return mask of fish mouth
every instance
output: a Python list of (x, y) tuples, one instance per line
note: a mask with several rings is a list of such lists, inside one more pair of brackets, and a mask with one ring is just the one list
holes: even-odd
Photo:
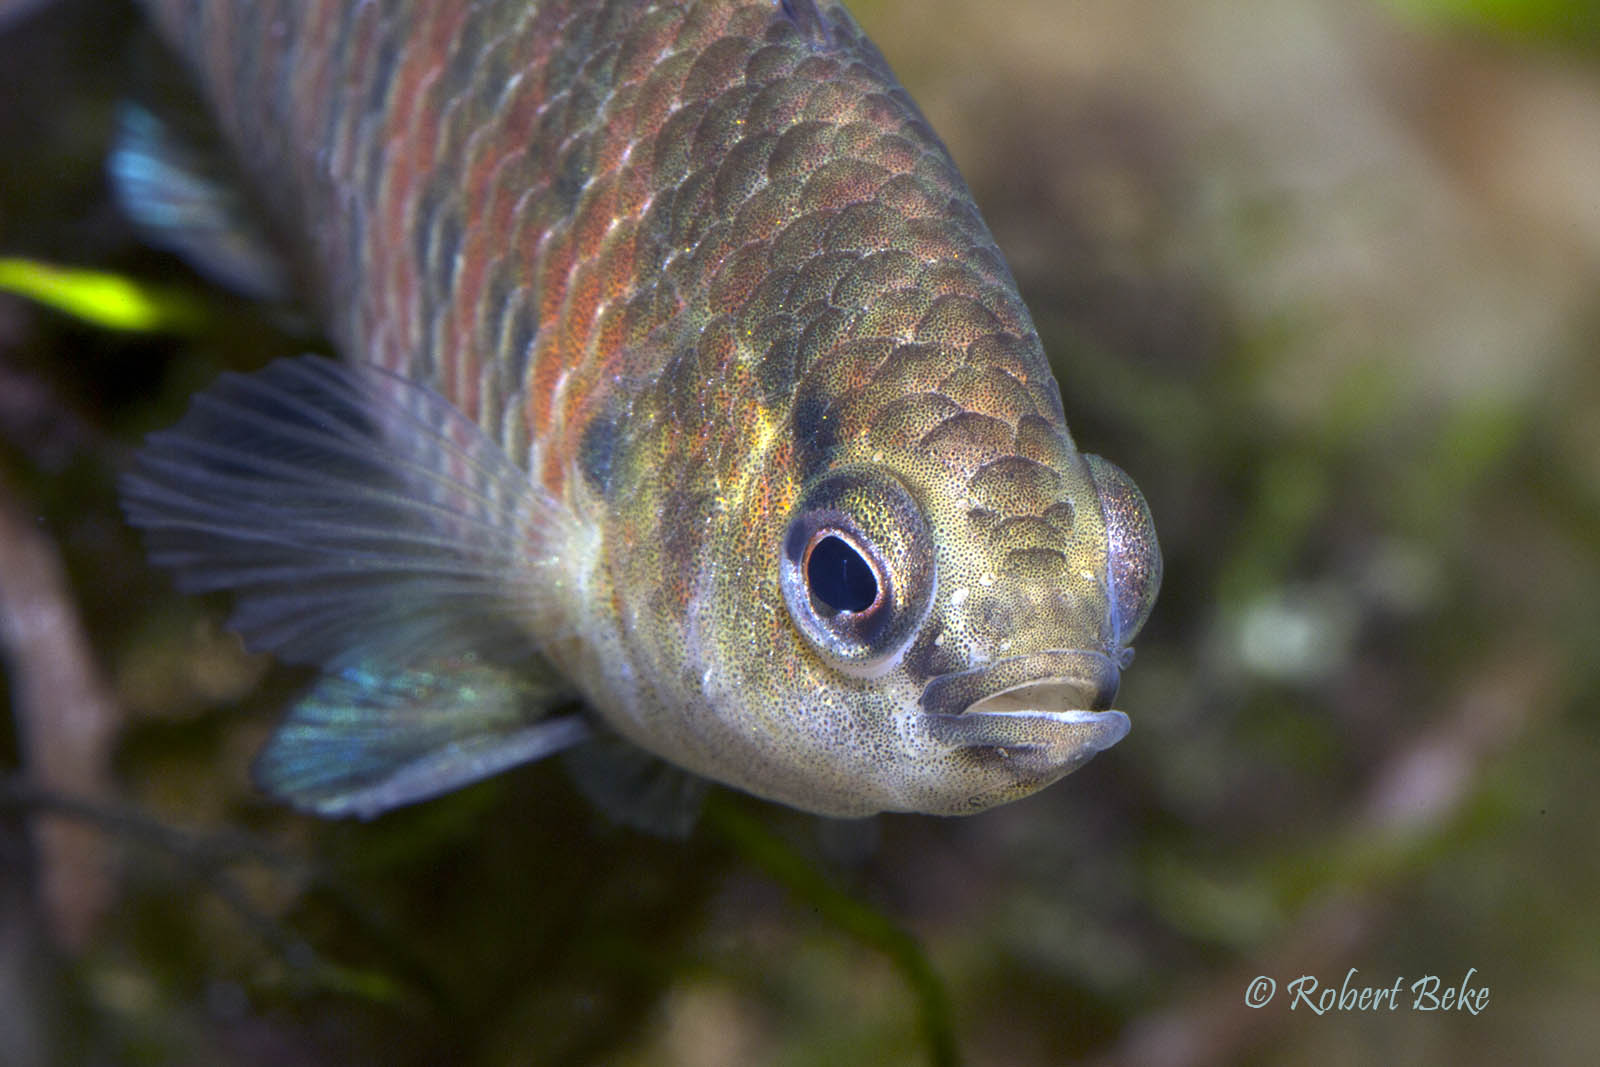
[(926, 726), (932, 738), (955, 747), (989, 749), (1004, 757), (1019, 757), (1058, 778), (1127, 736), (1131, 722), (1123, 712), (1109, 708), (1118, 690), (1120, 672), (1116, 663), (1104, 653), (1086, 650), (1053, 650), (1003, 659), (981, 667), (934, 678), (925, 686), (921, 700)]

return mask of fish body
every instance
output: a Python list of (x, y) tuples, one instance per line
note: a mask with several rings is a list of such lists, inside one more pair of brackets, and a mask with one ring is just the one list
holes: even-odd
[(254, 645), (327, 672), (272, 741), (257, 771), (265, 787), (314, 811), (371, 814), (561, 749), (595, 794), (623, 808), (693, 799), (703, 778), (826, 815), (975, 812), (1051, 783), (1124, 735), (1129, 721), (1109, 704), (1160, 581), (1160, 555), (1143, 497), (1115, 466), (1076, 451), (1040, 341), (1009, 272), (948, 153), (845, 8), (802, 0), (561, 0), (392, 2), (149, 0), (155, 21), (192, 68), (289, 257), (285, 271), (347, 361), (291, 360), (208, 389), (177, 428), (154, 437), (123, 487), (129, 515), (187, 588), (236, 591), (235, 627)]

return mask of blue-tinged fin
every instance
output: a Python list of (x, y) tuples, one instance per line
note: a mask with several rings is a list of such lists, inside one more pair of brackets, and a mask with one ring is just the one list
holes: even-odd
[(562, 761), (581, 793), (605, 815), (621, 824), (662, 837), (687, 838), (698, 818), (711, 783), (702, 778), (668, 763), (609, 732), (597, 731), (591, 739), (566, 751)]
[(548, 593), (568, 576), (561, 555), (573, 542), (574, 520), (470, 420), (437, 393), (386, 371), (308, 356), (281, 360), (252, 375), (227, 374), (200, 394), (176, 427), (153, 435), (119, 485), (128, 520), (145, 531), (153, 563), (172, 569), (185, 591), (231, 590), (238, 595), (230, 623), (251, 648), (323, 667), (329, 673), (294, 711), (262, 757), (261, 784), (299, 806), (328, 814), (370, 814), (441, 792), (575, 743), (587, 730), (578, 719), (543, 719), (550, 706), (570, 698), (541, 656), (541, 636), (553, 635)]
[(260, 212), (244, 192), (243, 182), (218, 137), (187, 128), (143, 104), (128, 102), (119, 107), (114, 145), (107, 164), (118, 205), (151, 244), (177, 253), (210, 279), (256, 299), (281, 301), (290, 295), (288, 270), (260, 221)]
[(382, 664), (375, 671), (351, 666), (322, 679), (292, 711), (255, 762), (254, 774), (259, 787), (300, 809), (323, 815), (371, 817), (399, 806), (425, 800), (564, 749), (589, 737), (590, 728), (579, 714), (544, 717), (553, 694), (521, 672), (464, 658), (437, 661), (399, 671)]

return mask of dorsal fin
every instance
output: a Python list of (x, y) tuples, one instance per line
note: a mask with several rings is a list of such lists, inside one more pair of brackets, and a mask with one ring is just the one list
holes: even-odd
[(107, 165), (118, 205), (150, 243), (178, 254), (211, 280), (256, 299), (278, 303), (290, 297), (289, 271), (261, 221), (261, 214), (245, 193), (243, 180), (219, 138), (193, 121), (183, 121), (176, 110), (168, 114), (145, 102), (126, 101), (119, 107), (113, 148)]

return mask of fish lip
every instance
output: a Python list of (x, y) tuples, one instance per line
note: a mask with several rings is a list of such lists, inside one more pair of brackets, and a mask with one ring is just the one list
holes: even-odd
[(1004, 659), (975, 669), (934, 678), (925, 686), (922, 701), (925, 727), (934, 739), (956, 748), (989, 750), (1016, 755), (1033, 752), (1023, 765), (1038, 763), (1038, 774), (1062, 775), (1123, 739), (1132, 727), (1125, 713), (1109, 708), (1118, 687), (1120, 672), (1114, 660), (1105, 654), (1088, 650), (1054, 650)]
[(1049, 716), (1070, 711), (1081, 714), (1094, 714), (1108, 710), (1119, 686), (1120, 672), (1116, 662), (1103, 652), (1062, 648), (1010, 657), (971, 669), (935, 677), (925, 685), (920, 702), (926, 715), (984, 715), (1029, 713)]

